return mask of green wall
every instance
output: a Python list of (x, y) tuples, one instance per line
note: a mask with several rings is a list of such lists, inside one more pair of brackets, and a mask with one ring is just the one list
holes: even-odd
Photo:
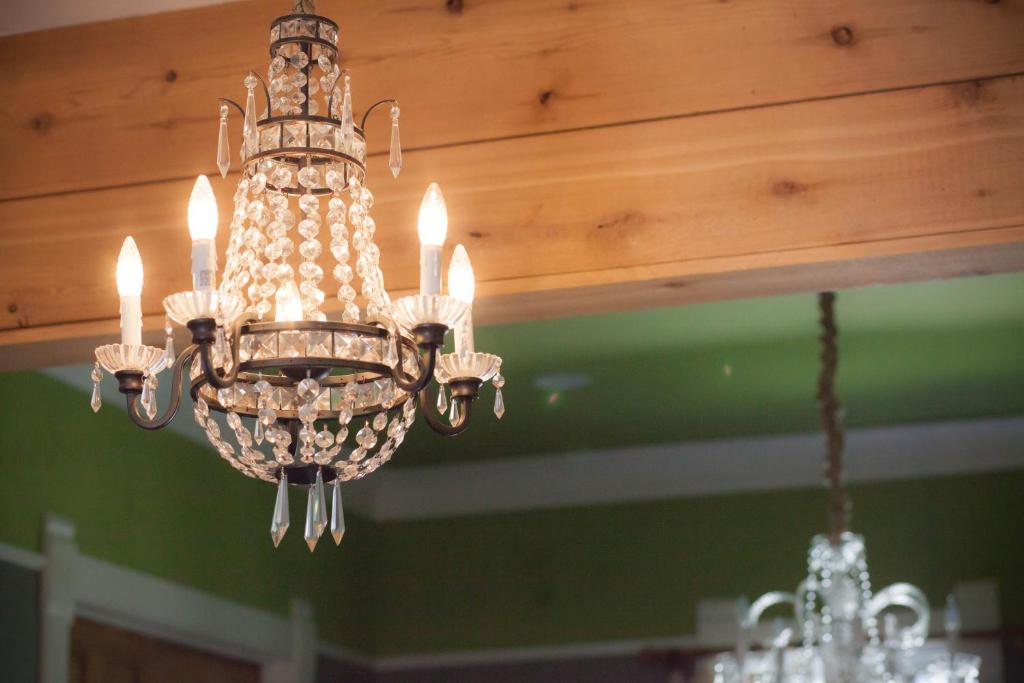
[[(135, 428), (120, 409), (109, 405), (93, 416), (85, 396), (41, 374), (0, 374), (0, 542), (39, 551), (42, 516), (47, 510), (72, 518), (84, 553), (282, 614), (291, 595), (305, 595), (313, 600), (322, 637), (371, 654), (399, 654), (490, 647), (511, 647), (692, 633), (697, 599), (792, 588), (801, 577), (807, 542), (823, 524), (823, 494), (818, 491), (773, 492), (384, 524), (371, 523), (348, 512), (349, 530), (341, 550), (328, 540), (311, 556), (301, 539), (302, 499), (292, 496), (293, 527), (278, 551), (273, 549), (267, 534), (274, 490), (269, 485), (239, 476), (208, 448), (166, 431), (148, 433)], [(1018, 579), (1024, 560), (1024, 471), (853, 487), (855, 529), (865, 532), (876, 586), (903, 579), (919, 584), (937, 604), (956, 580), (998, 579), (1005, 622), (1024, 625), (1024, 587)]]
[(323, 637), (364, 649), (369, 647), (362, 624), (366, 616), (367, 546), (374, 536), (374, 525), (348, 512), (348, 531), (340, 549), (325, 535), (315, 554), (310, 554), (301, 536), (306, 504), (297, 490), (291, 494), (291, 529), (276, 551), (268, 535), (275, 491), (269, 484), (240, 476), (211, 449), (168, 431), (146, 432), (135, 427), (122, 409), (107, 404), (94, 416), (85, 395), (39, 373), (13, 373), (0, 376), (0, 541), (39, 552), (44, 512), (56, 513), (74, 520), (80, 552), (264, 609), (286, 614), (292, 595), (312, 598)]
[[(470, 648), (510, 647), (693, 634), (699, 598), (755, 596), (769, 590), (792, 590), (803, 577), (809, 538), (824, 528), (824, 493), (812, 490), (737, 495), (388, 524), (381, 529), (372, 549), (375, 575), (372, 616), (378, 655)], [(873, 583), (877, 588), (900, 580), (915, 583), (938, 605), (957, 580), (997, 579), (1005, 624), (1024, 625), (1024, 524), (1024, 470), (1004, 473), (853, 486), (854, 529), (865, 534)]]

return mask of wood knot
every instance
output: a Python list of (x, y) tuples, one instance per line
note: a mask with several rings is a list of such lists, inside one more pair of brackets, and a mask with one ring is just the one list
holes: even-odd
[(30, 127), (35, 131), (39, 133), (45, 133), (52, 127), (53, 121), (52, 115), (48, 113), (39, 113), (30, 120)]
[(773, 184), (771, 188), (772, 193), (778, 196), (787, 197), (796, 195), (809, 189), (808, 185), (787, 179), (778, 181)]
[(484, 237), (484, 233), (479, 231), (471, 231), (467, 233), (469, 234), (468, 235), (473, 238), (482, 238)]
[(446, 0), (446, 8), (449, 12), (454, 14), (458, 14), (462, 12), (464, 8), (464, 4), (463, 0)]
[(831, 36), (834, 43), (841, 46), (848, 46), (852, 44), (854, 40), (854, 35), (852, 29), (848, 26), (842, 25), (844, 26), (838, 26), (832, 29)]
[(165, 81), (169, 83), (173, 83), (177, 80), (178, 76), (177, 72), (173, 69), (169, 69), (166, 73), (164, 77)]
[(18, 307), (16, 303), (12, 303), (8, 305), (7, 309), (9, 313), (13, 314), (17, 312), (18, 311)]
[(541, 92), (538, 99), (541, 105), (546, 105), (554, 94), (554, 90), (546, 90)]

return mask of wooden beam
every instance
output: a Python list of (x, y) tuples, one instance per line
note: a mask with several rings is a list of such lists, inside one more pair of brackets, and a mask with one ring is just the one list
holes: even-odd
[[(662, 0), (624, 3), (619, 0), (532, 0), (467, 2), (459, 12), (449, 11), (442, 0), (386, 0), (358, 3), (321, 0), (321, 11), (341, 20), (343, 55), (353, 71), (356, 100), (363, 105), (387, 95), (401, 98), (403, 139), (410, 148), (430, 147), (959, 80), (1024, 72), (1024, 3), (955, 0), (851, 1), (847, 0), (763, 0), (757, 3)], [(241, 96), (241, 79), (248, 69), (265, 69), (268, 22), (288, 8), (283, 0), (256, 0), (1, 38), (0, 53), (7, 85), (0, 111), (0, 147), (13, 163), (0, 164), (0, 199), (128, 185), (185, 177), (214, 170), (218, 96)], [(380, 151), (386, 143), (386, 125), (371, 130), (371, 148)]]
[[(399, 182), (375, 185), (378, 202), (374, 208), (388, 288), (407, 291), (416, 285), (415, 215), (422, 187), (434, 177), (446, 188), (451, 215), (449, 241), (469, 243), (481, 285), (480, 317), (492, 321), (598, 312), (620, 308), (836, 287), (1021, 268), (1024, 216), (1024, 78), (1012, 77), (586, 130), (413, 153)], [(188, 287), (188, 240), (183, 222), (190, 181), (171, 182), (0, 203), (0, 293), (4, 297), (0, 328), (48, 327), (42, 338), (25, 329), (0, 333), (0, 348), (15, 349), (21, 342), (80, 338), (113, 333), (117, 301), (111, 272), (122, 235), (134, 231), (147, 265), (144, 311), (158, 316), (161, 296)], [(232, 191), (230, 183), (218, 182), (222, 203)]]

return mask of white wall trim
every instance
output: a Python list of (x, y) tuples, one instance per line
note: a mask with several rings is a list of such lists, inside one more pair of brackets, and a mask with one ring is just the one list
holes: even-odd
[[(515, 458), (448, 465), (383, 469), (355, 487), (346, 498), (360, 511), (378, 521), (405, 520), (688, 497), (740, 492), (818, 487), (823, 437), (816, 433), (684, 443)], [(870, 482), (1024, 468), (1024, 417), (916, 424), (848, 431), (846, 465), (849, 482)]]
[(293, 600), (290, 617), (283, 617), (128, 568), (80, 554), (74, 539), (74, 525), (68, 520), (47, 515), (44, 531), (45, 556), (0, 543), (0, 560), (41, 572), (40, 610), (41, 630), (41, 682), (46, 683), (67, 683), (72, 621), (78, 616), (196, 649), (261, 664), (263, 683), (313, 683), (316, 669), (316, 628), (312, 604), (302, 600)]

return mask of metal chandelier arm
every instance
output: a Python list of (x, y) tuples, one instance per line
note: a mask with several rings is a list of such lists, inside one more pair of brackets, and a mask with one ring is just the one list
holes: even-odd
[(454, 436), (460, 434), (468, 428), (471, 416), (474, 397), (453, 396), (452, 400), (456, 408), (456, 413), (459, 417), (455, 423), (447, 424), (439, 419), (435, 409), (436, 397), (431, 399), (429, 390), (422, 390), (418, 395), (420, 409), (427, 423), (433, 431), (445, 436)]
[(182, 395), (182, 383), (184, 368), (191, 360), (198, 348), (197, 344), (192, 344), (182, 351), (174, 362), (172, 372), (172, 384), (170, 401), (163, 414), (151, 420), (139, 413), (140, 399), (141, 393), (137, 392), (126, 393), (127, 407), (130, 419), (139, 427), (149, 430), (159, 429), (167, 425), (174, 416), (179, 408)]
[(407, 381), (401, 368), (401, 344), (399, 335), (394, 335), (395, 343), (398, 347), (398, 362), (391, 370), (392, 379), (397, 387), (411, 394), (419, 393), (427, 386), (433, 377), (440, 346), (434, 344), (419, 344), (419, 351), (418, 367), (419, 371), (418, 376), (414, 381)]
[(360, 128), (365, 132), (367, 119), (374, 109), (384, 104), (392, 104), (397, 105), (398, 103), (397, 99), (391, 98), (387, 98), (378, 101), (371, 105), (366, 111), (361, 119)]
[[(196, 321), (190, 321), (189, 326), (193, 333), (193, 341), (198, 347), (203, 375), (209, 384), (216, 389), (224, 389), (231, 388), (236, 382), (240, 368), (239, 355), (240, 331), (242, 325), (255, 320), (252, 316), (245, 316), (238, 319), (233, 326), (233, 337), (230, 352), (233, 367), (229, 373), (222, 375), (213, 365), (212, 348), (215, 341), (216, 325), (213, 319), (203, 319), (198, 325)], [(213, 323), (213, 330), (209, 329), (209, 323)]]

